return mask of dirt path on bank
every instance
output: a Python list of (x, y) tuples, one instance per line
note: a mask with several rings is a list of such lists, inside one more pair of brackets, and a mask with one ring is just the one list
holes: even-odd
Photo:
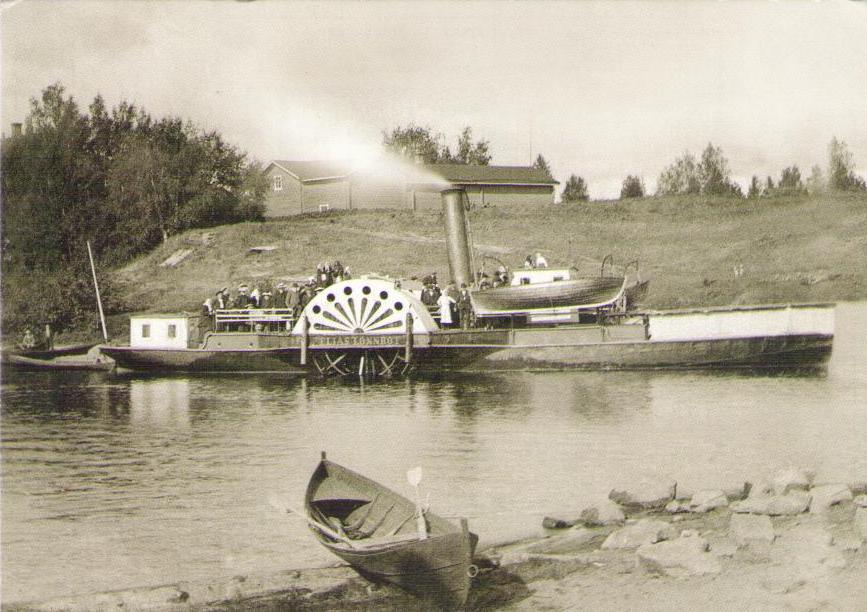
[[(445, 239), (435, 238), (413, 234), (400, 234), (389, 232), (369, 230), (361, 228), (343, 227), (342, 231), (365, 237), (422, 244), (428, 244), (445, 245)], [(539, 247), (526, 246), (520, 247), (504, 247), (499, 245), (474, 243), (473, 247), (479, 251), (503, 256), (539, 250)], [(598, 265), (601, 261), (594, 258), (577, 255), (576, 257), (587, 263)]]
[[(361, 236), (388, 240), (392, 240), (423, 244), (430, 244), (445, 245), (445, 238), (434, 238), (412, 234), (399, 234), (388, 232), (369, 230), (360, 228), (342, 227), (341, 231)], [(482, 251), (506, 255), (520, 251), (521, 249), (509, 248), (496, 245), (482, 244), (475, 244), (474, 247)]]

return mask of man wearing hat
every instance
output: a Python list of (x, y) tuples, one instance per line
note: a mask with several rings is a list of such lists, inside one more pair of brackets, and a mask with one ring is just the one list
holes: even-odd
[(457, 302), (459, 315), (459, 322), (462, 329), (469, 329), (472, 325), (472, 305), (469, 291), (465, 283), (461, 283), (459, 295)]
[(243, 284), (238, 287), (238, 293), (235, 297), (232, 307), (236, 309), (243, 309), (247, 308), (249, 304), (248, 287), (246, 284)]
[(312, 276), (301, 290), (300, 298), (299, 309), (303, 310), (316, 293), (316, 279)]
[(214, 307), (221, 310), (228, 308), (228, 291), (226, 286), (216, 292), (214, 302)]
[(297, 282), (295, 282), (286, 294), (286, 307), (292, 310), (293, 319), (297, 320), (300, 315), (301, 305), (301, 295), (299, 286)]
[(287, 308), (287, 288), (284, 282), (278, 282), (275, 289), (275, 294), (273, 298), (274, 306), (276, 308)]

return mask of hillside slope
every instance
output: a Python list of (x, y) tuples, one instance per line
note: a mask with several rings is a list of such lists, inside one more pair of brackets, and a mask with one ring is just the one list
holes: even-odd
[[(554, 205), (530, 210), (482, 209), (470, 213), (474, 242), (480, 255), (491, 255), (513, 267), (520, 266), (526, 254), (541, 250), (552, 266), (575, 264), (585, 274), (597, 274), (604, 255), (611, 254), (619, 266), (637, 258), (643, 276), (652, 279), (644, 305), (655, 308), (712, 305), (855, 300), (867, 298), (867, 195), (839, 194), (817, 197), (798, 196), (751, 201), (681, 197)], [(441, 214), (398, 211), (344, 211), (301, 216), (275, 221), (224, 226), (180, 235), (116, 272), (131, 310), (197, 310), (204, 299), (225, 285), (233, 289), (240, 283), (272, 283), (308, 278), (319, 262), (339, 260), (356, 275), (370, 271), (405, 278), (436, 272), (442, 281), (449, 277)], [(191, 254), (174, 268), (159, 265), (180, 249), (191, 249)], [(277, 248), (256, 254), (249, 249), (260, 245)]]

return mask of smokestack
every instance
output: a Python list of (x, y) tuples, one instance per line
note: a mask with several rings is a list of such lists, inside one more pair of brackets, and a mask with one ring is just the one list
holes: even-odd
[(446, 230), (446, 239), (451, 279), (459, 286), (463, 283), (469, 287), (473, 286), (473, 278), (472, 263), (467, 230), (464, 204), (464, 190), (451, 188), (441, 192), (441, 196)]
[(18, 122), (13, 122), (11, 125), (11, 137), (18, 137), (22, 135), (22, 123)]

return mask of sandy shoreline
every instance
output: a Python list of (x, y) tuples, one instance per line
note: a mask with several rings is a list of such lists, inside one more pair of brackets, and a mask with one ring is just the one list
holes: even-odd
[[(565, 518), (550, 517), (545, 523), (564, 527), (547, 530), (546, 535), (477, 552), (479, 571), (467, 604), (467, 610), (611, 610), (629, 608), (648, 610), (694, 609), (715, 610), (859, 610), (867, 603), (867, 498), (864, 484), (811, 484), (808, 470), (782, 470), (774, 482), (746, 485), (741, 491), (699, 491), (689, 497), (675, 499), (675, 489), (668, 483), (643, 484), (630, 491), (612, 491), (610, 498)], [(291, 570), (265, 575), (248, 575), (204, 582), (179, 582), (175, 584), (3, 605), (4, 610), (62, 611), (135, 610), (426, 610), (432, 607), (395, 587), (369, 583), (348, 566), (336, 564), (332, 567)]]

